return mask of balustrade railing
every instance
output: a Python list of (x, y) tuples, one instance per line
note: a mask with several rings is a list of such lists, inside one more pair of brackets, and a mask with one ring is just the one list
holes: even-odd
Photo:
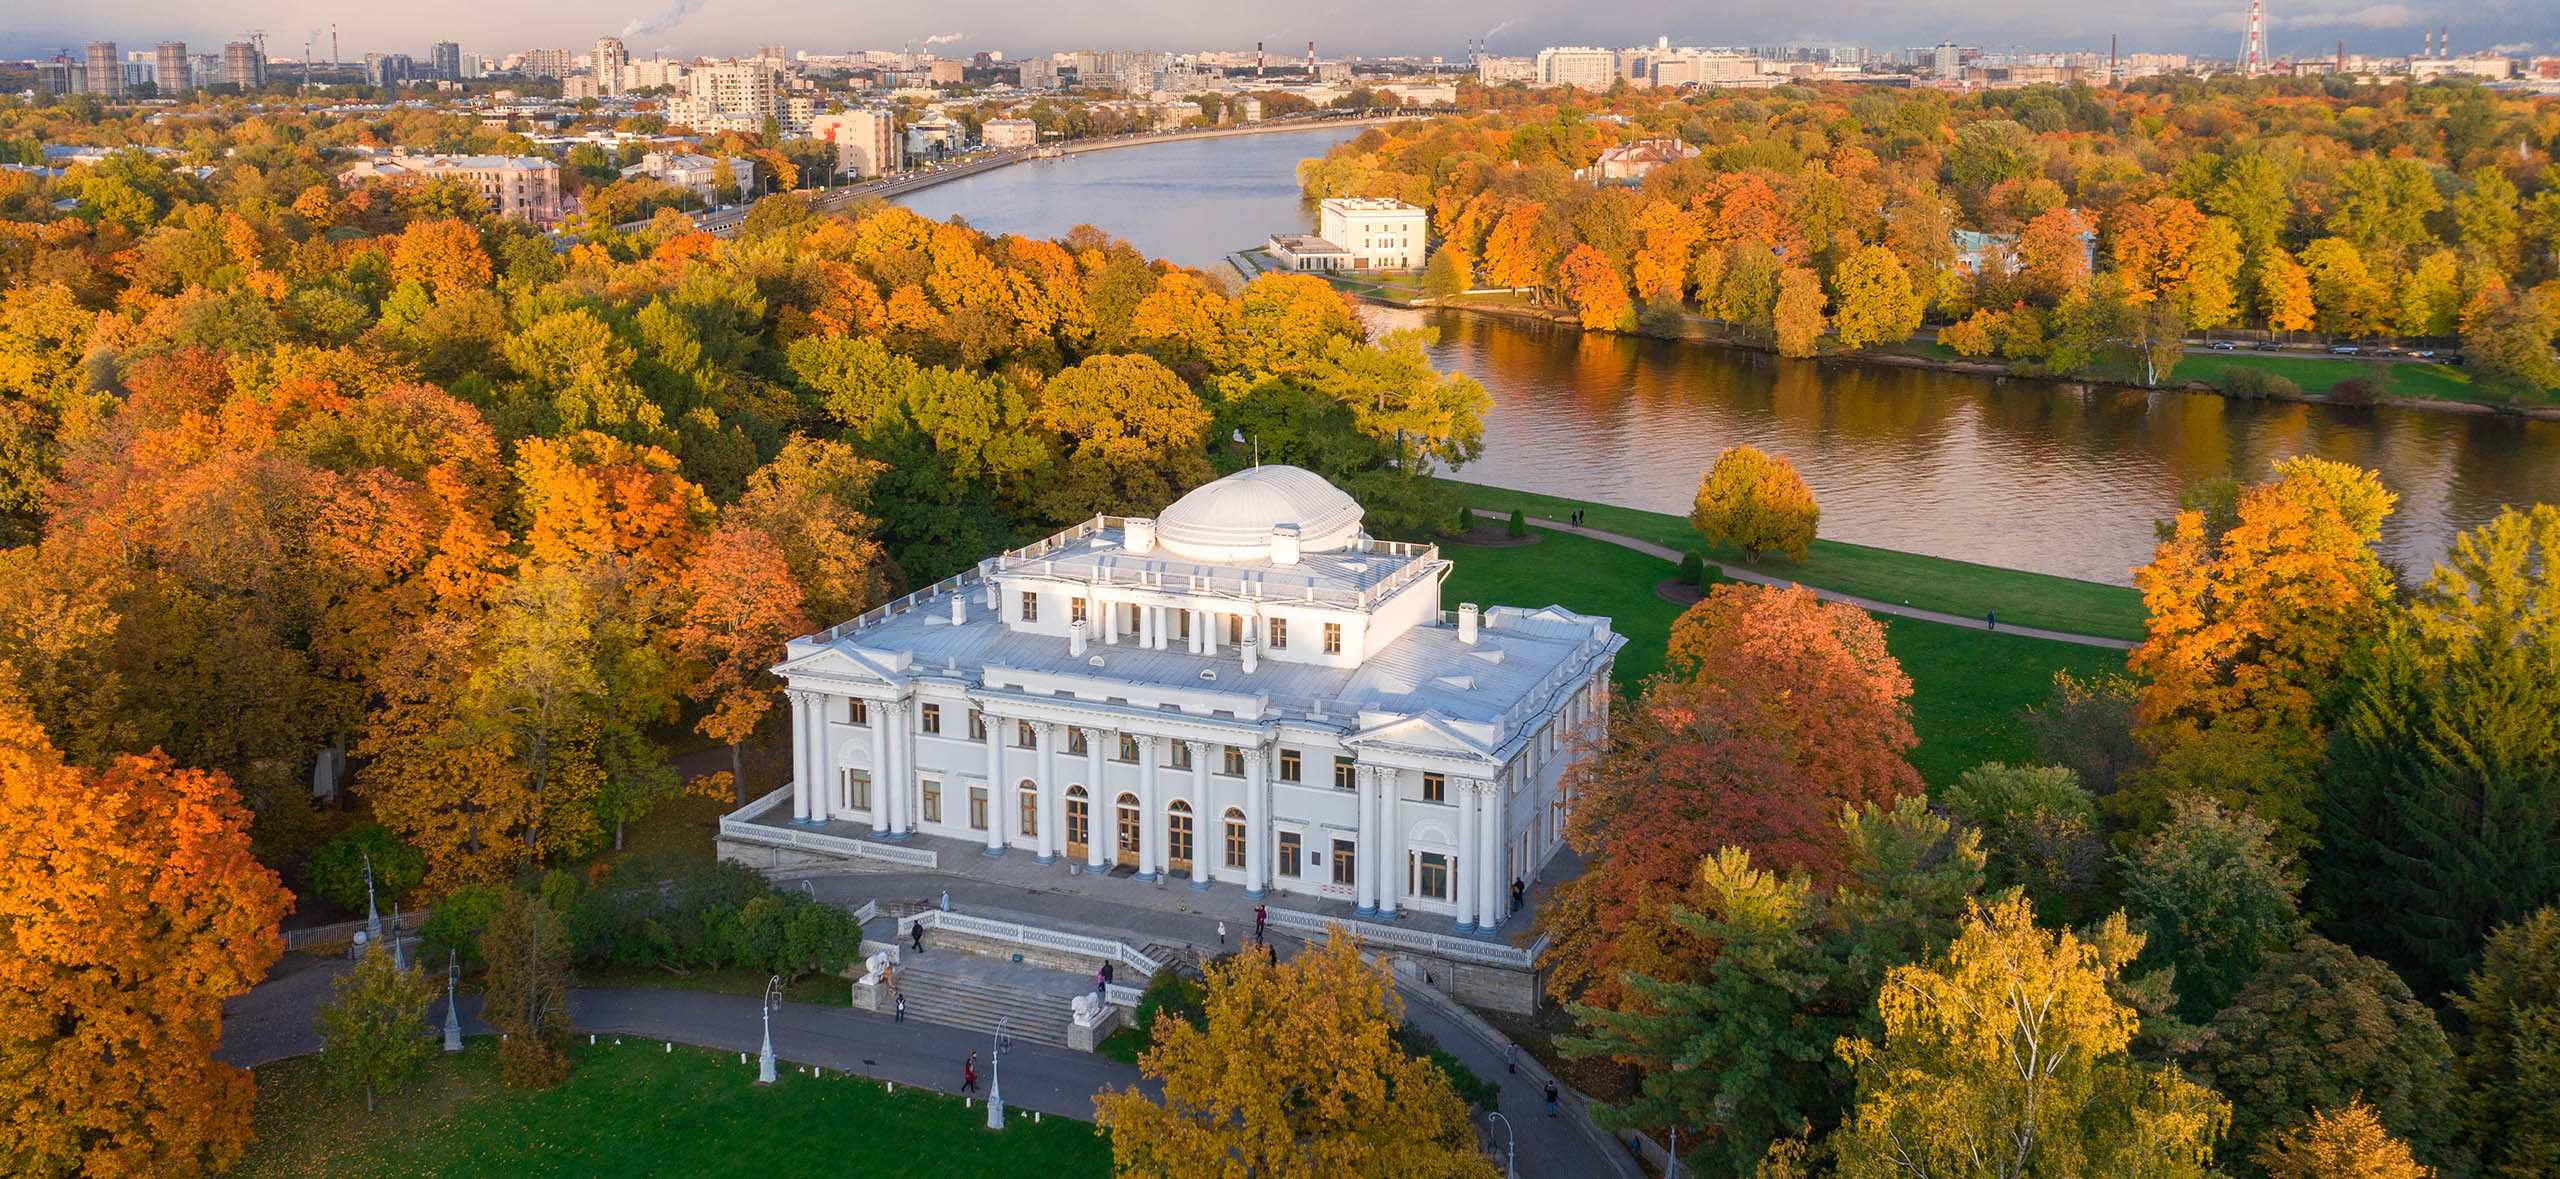
[(718, 829), (721, 838), (783, 848), (812, 851), (930, 869), (939, 867), (939, 853), (925, 848), (904, 846), (754, 821), (764, 812), (790, 795), (789, 785), (721, 818)]
[(1021, 923), (999, 921), (969, 914), (930, 909), (915, 914), (913, 919), (930, 929), (974, 936), (1031, 948), (1056, 950), (1087, 957), (1113, 961), (1149, 977), (1163, 968), (1161, 964), (1141, 951), (1114, 939), (1069, 933)]
[(1321, 916), (1292, 910), (1272, 909), (1267, 912), (1270, 926), (1305, 936), (1321, 936), (1329, 925), (1341, 925), (1345, 932), (1367, 943), (1422, 951), (1453, 959), (1515, 969), (1532, 969), (1549, 942), (1545, 935), (1527, 949), (1504, 943), (1398, 927), (1370, 921)]

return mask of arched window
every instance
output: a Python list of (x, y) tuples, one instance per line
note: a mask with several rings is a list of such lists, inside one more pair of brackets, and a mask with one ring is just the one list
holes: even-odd
[(1194, 859), (1194, 831), (1192, 810), (1187, 802), (1177, 799), (1170, 803), (1167, 809), (1166, 869), (1186, 871), (1198, 879), (1198, 867)]
[(1038, 834), (1038, 792), (1036, 784), (1027, 778), (1020, 782), (1019, 795), (1019, 832), (1022, 836), (1036, 838)]
[(1241, 809), (1231, 807), (1224, 813), (1224, 863), (1228, 869), (1243, 870), (1246, 865), (1246, 819)]

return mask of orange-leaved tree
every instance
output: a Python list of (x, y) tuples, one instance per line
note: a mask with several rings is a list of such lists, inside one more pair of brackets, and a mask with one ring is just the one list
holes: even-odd
[(1558, 289), (1572, 305), (1583, 326), (1590, 330), (1628, 332), (1636, 327), (1633, 306), (1627, 294), (1625, 282), (1607, 256), (1587, 243), (1575, 246), (1557, 265)]
[(1336, 930), (1283, 965), (1252, 955), (1232, 957), (1210, 968), (1200, 1022), (1168, 1017), (1156, 1022), (1155, 1045), (1139, 1060), (1144, 1073), (1162, 1084), (1162, 1101), (1137, 1088), (1103, 1090), (1095, 1099), (1096, 1121), (1110, 1133), (1117, 1176), (1233, 1179), (1269, 1175), (1390, 1176), (1436, 1179), (1492, 1179), (1497, 1171), (1478, 1148), (1466, 1108), (1436, 1065), (1406, 1053), (1392, 1038), (1400, 1005), (1383, 969), (1361, 960), (1356, 941)]
[(1805, 560), (1818, 526), (1819, 507), (1808, 486), (1785, 458), (1768, 454), (1752, 446), (1740, 445), (1723, 450), (1699, 486), (1690, 520), (1709, 540), (1742, 548), (1746, 560), (1756, 565), (1762, 551), (1777, 550), (1798, 561)]
[(2129, 657), (2129, 668), (2144, 680), (2137, 706), (2139, 733), (2158, 750), (2180, 748), (2217, 729), (2240, 736), (2299, 765), (2318, 758), (2326, 728), (2322, 711), (2351, 654), (2375, 635), (2393, 602), (2393, 580), (2372, 547), (2395, 498), (2370, 471), (2327, 460), (2299, 456), (2276, 464), (2274, 479), (2245, 490), (2237, 504), (2236, 523), (2216, 538), (2203, 511), (2182, 512), (2150, 564), (2134, 571), (2149, 614), (2146, 639)]
[(1828, 325), (1824, 310), (1826, 299), (1819, 279), (1809, 267), (1789, 266), (1780, 272), (1776, 297), (1772, 311), (1772, 329), (1775, 346), (1780, 355), (1799, 358), (1812, 356), (1817, 352), (1821, 335)]
[(673, 634), (679, 657), (700, 667), (688, 694), (710, 706), (696, 725), (698, 731), (731, 747), (731, 791), (740, 790), (744, 772), (740, 747), (773, 705), (776, 682), (768, 669), (781, 660), (786, 640), (809, 630), (800, 592), (777, 544), (754, 527), (733, 523), (716, 530), (685, 574), (682, 589), (690, 604)]
[(249, 1141), (254, 1085), (245, 1071), (215, 1060), (225, 999), (246, 992), (283, 951), (276, 927), (292, 898), (249, 853), (248, 813), (222, 775), (175, 767), (165, 755), (119, 756), (102, 771), (68, 768), (20, 701), (0, 698), (0, 1101), (11, 1113), (0, 1121), (0, 1160), (17, 1175), (194, 1175), (221, 1171), (239, 1160)]
[(1788, 729), (1798, 762), (1826, 800), (1821, 809), (1826, 820), (1843, 805), (1887, 804), (1922, 789), (1922, 781), (1903, 755), (1918, 743), (1910, 721), (1911, 682), (1886, 647), (1884, 626), (1869, 613), (1844, 603), (1826, 602), (1804, 587), (1771, 588), (1727, 582), (1675, 620), (1668, 641), (1667, 666), (1675, 676), (1752, 693)]

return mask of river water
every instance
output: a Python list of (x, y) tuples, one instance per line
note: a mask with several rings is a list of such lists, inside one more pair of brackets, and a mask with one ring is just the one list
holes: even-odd
[[(1477, 378), (1493, 397), (1482, 458), (1456, 474), (1472, 481), (1685, 515), (1702, 471), (1722, 447), (1745, 442), (1789, 457), (1817, 494), (1826, 538), (2120, 584), (2151, 554), (2154, 520), (2173, 511), (2180, 488), (2216, 476), (2257, 479), (2275, 459), (2306, 452), (2374, 468), (2401, 500), (2383, 536), (2386, 558), (2421, 575), (2459, 530), (2484, 522), (2507, 503), (2560, 502), (2560, 424), (2433, 412), (2230, 401), (2214, 396), (2115, 390), (1917, 370), (1789, 360), (1725, 349), (1595, 334), (1502, 317), (1372, 308), (1374, 327), (1430, 329), (1436, 361)], [(917, 193), (903, 202), (932, 218), (960, 215), (983, 230), (1051, 237), (1086, 221), (1127, 239), (1145, 253), (1211, 269), (1229, 252), (1312, 222), (1295, 189), (1294, 164), (1348, 135), (1329, 129), (1128, 149), (1008, 168)]]

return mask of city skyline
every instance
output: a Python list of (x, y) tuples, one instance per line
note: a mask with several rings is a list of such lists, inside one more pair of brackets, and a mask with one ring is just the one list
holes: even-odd
[[(820, 53), (933, 45), (947, 55), (997, 50), (1011, 56), (1107, 47), (1201, 50), (1249, 48), (1259, 40), (1283, 57), (1296, 56), (1312, 38), (1320, 55), (1463, 57), (1469, 41), (1483, 41), (1492, 54), (1528, 55), (1545, 46), (1650, 44), (1855, 46), (1885, 50), (1940, 42), (2056, 51), (2103, 48), (2111, 36), (2126, 50), (2232, 57), (2238, 50), (2248, 9), (2225, 0), (2174, 0), (2133, 17), (2121, 8), (2013, 3), (1971, 7), (1960, 16), (1911, 12), (1847, 0), (1818, 0), (1775, 14), (1640, 0), (1595, 12), (1545, 0), (1486, 5), (1424, 0), (1384, 18), (1343, 5), (1322, 5), (1285, 12), (1220, 10), (1160, 3), (1107, 9), (1054, 4), (1029, 15), (986, 0), (961, 0), (905, 21), (846, 25), (839, 16), (801, 0), (747, 7), (737, 0), (580, 1), (534, 12), (484, 5), (358, 14), (303, 0), (232, 9), (219, 20), (163, 0), (107, 0), (48, 21), (0, 24), (0, 56), (25, 57), (102, 40), (143, 47), (167, 38), (217, 45), (263, 28), (271, 57), (298, 59), (310, 43), (326, 56), (334, 24), (339, 60), (361, 60), (365, 52), (420, 52), (436, 41), (458, 41), (470, 52), (495, 56), (537, 48), (587, 49), (598, 37), (619, 36), (635, 57), (741, 54), (771, 42)], [(2349, 51), (2393, 56), (2416, 52), (2436, 28), (2448, 29), (2456, 51), (2523, 54), (2560, 47), (2560, 20), (2511, 2), (2462, 7), (2449, 3), (2306, 3), (2268, 6), (2269, 47), (2276, 57), (2318, 55), (2345, 40)]]

